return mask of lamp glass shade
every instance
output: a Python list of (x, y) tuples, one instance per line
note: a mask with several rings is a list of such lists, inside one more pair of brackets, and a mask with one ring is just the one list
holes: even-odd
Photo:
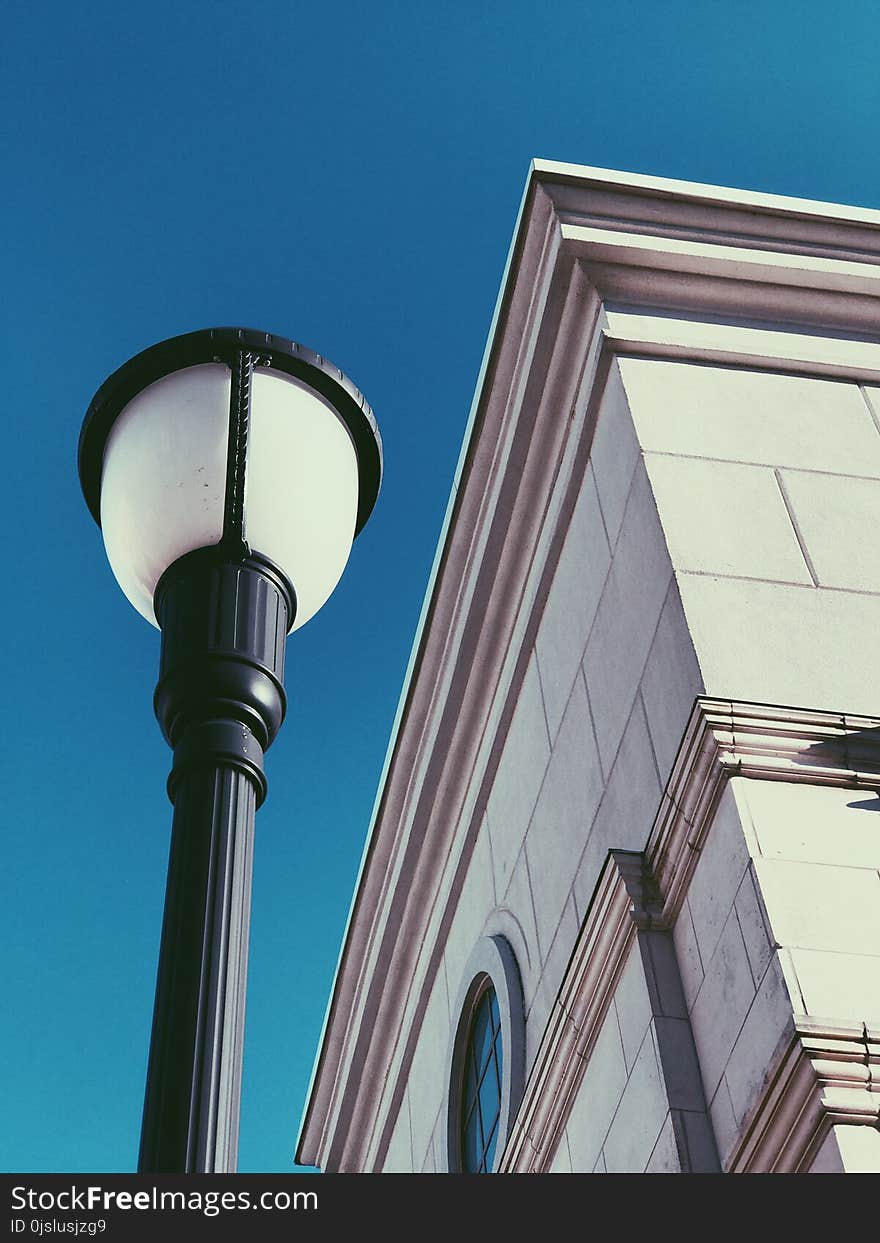
[(245, 537), (251, 549), (273, 560), (288, 577), (296, 593), (296, 613), (292, 630), (300, 627), (316, 613), (331, 594), (346, 565), (354, 536), (358, 503), (358, 462), (351, 436), (330, 403), (305, 384), (288, 375), (266, 368), (255, 368), (253, 375), (245, 493)]
[(210, 363), (184, 368), (150, 384), (127, 404), (113, 423), (104, 451), (100, 506), (102, 531), (110, 566), (128, 600), (148, 621), (157, 626), (152, 599), (160, 575), (179, 557), (198, 548), (218, 543), (222, 536), (229, 424), (231, 373), (226, 365)]

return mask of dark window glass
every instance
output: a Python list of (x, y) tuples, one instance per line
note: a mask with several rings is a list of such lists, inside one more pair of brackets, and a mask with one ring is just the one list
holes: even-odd
[(501, 1028), (497, 998), (494, 990), (490, 986), (481, 995), (473, 1017), (468, 1035), (462, 1090), (461, 1113), (461, 1152), (463, 1172), (485, 1173), (491, 1170), (499, 1131), (503, 1064)]

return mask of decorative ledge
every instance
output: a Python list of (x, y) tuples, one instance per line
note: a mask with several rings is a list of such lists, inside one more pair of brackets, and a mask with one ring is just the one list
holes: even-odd
[(728, 777), (736, 776), (876, 790), (880, 787), (880, 718), (868, 717), (700, 697), (696, 700), (646, 848), (647, 863), (662, 895), (662, 920), (668, 927), (674, 924), (702, 848), (724, 783)]
[(806, 1173), (827, 1134), (836, 1123), (880, 1126), (880, 1030), (834, 1026), (800, 1017), (795, 1022), (795, 1035), (772, 1081), (744, 1129), (743, 1136), (730, 1161), (729, 1173)]

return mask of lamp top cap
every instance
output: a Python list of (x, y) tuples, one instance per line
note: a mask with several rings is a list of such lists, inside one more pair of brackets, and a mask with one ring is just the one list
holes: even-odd
[(339, 368), (321, 355), (290, 339), (249, 328), (217, 327), (182, 334), (157, 343), (134, 356), (108, 377), (91, 400), (81, 429), (78, 451), (79, 479), (88, 508), (100, 526), (100, 494), (104, 449), (113, 423), (128, 403), (149, 385), (174, 372), (194, 365), (216, 362), (229, 364), (243, 350), (253, 355), (255, 364), (281, 371), (309, 385), (329, 402), (349, 431), (356, 450), (359, 478), (359, 498), (355, 535), (362, 529), (375, 503), (381, 481), (383, 460), (381, 438), (373, 412), (360, 391)]

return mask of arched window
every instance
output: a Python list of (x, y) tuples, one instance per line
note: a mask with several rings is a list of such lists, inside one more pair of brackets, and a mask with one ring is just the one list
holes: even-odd
[(459, 1016), (451, 1040), (446, 1082), (447, 1096), (446, 1124), (442, 1129), (440, 1167), (454, 1173), (492, 1173), (499, 1165), (523, 1091), (525, 1063), (525, 1025), (522, 989), (516, 959), (504, 935), (483, 936), (474, 949), (463, 974), (456, 1007)]
[(491, 1172), (499, 1134), (503, 1076), (503, 1042), (497, 995), (490, 983), (479, 996), (467, 1039), (460, 1111), (461, 1124), (460, 1147), (461, 1171), (469, 1173)]

